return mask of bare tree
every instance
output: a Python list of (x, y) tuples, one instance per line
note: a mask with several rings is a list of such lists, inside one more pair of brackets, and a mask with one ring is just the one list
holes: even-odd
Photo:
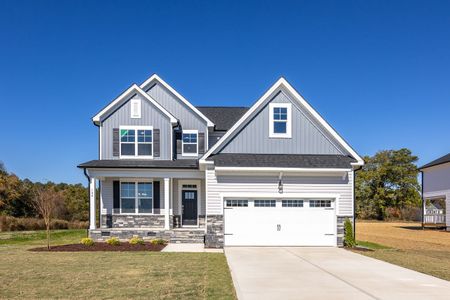
[(47, 247), (50, 251), (50, 227), (51, 221), (55, 212), (55, 210), (63, 200), (63, 196), (61, 192), (56, 190), (54, 187), (40, 187), (36, 189), (35, 194), (33, 198), (33, 203), (36, 210), (42, 217), (46, 226), (47, 242)]

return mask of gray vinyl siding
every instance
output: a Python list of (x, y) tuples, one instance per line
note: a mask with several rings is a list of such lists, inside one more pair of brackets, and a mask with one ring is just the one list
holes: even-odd
[[(206, 122), (202, 118), (168, 90), (163, 86), (158, 83), (155, 84), (145, 91), (154, 99), (159, 103), (167, 110), (176, 118), (178, 119), (181, 125), (184, 130), (198, 130), (199, 133), (205, 133), (206, 136), (208, 132), (208, 128)], [(186, 158), (191, 159), (194, 157), (190, 156), (184, 157), (180, 154), (177, 158), (181, 159)], [(205, 138), (205, 150), (207, 149), (206, 138)]]
[[(265, 103), (263, 107), (243, 129), (230, 141), (226, 145), (220, 152), (225, 153), (243, 153), (268, 154), (348, 154), (321, 126), (304, 108), (301, 108), (297, 101), (293, 101), (287, 92), (282, 91), (278, 91), (270, 100)], [(269, 138), (269, 103), (292, 103), (292, 138)]]
[[(216, 176), (215, 170), (207, 170), (206, 173), (208, 203), (207, 204), (207, 215), (223, 215), (222, 193), (231, 193), (235, 194), (240, 192), (245, 193), (278, 193), (278, 176)], [(353, 173), (351, 170), (344, 179), (342, 176), (315, 176), (293, 177), (285, 177), (283, 180), (283, 194), (296, 193), (319, 193), (336, 194), (339, 196), (336, 200), (336, 214), (342, 216), (353, 216)]]
[[(102, 136), (101, 159), (118, 159), (118, 156), (113, 156), (113, 135), (112, 137), (113, 128), (118, 128), (121, 126), (137, 125), (135, 126), (153, 126), (154, 129), (160, 129), (160, 157), (153, 158), (164, 160), (172, 159), (171, 154), (171, 136), (172, 126), (168, 117), (146, 99), (139, 95), (135, 95), (126, 102), (102, 122), (102, 128), (101, 126)], [(130, 99), (141, 99), (141, 118), (130, 118)]]

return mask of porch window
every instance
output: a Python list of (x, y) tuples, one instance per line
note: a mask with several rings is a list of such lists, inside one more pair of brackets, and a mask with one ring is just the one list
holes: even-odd
[(153, 140), (153, 127), (144, 127), (120, 127), (120, 156), (125, 158), (130, 157), (148, 158), (152, 158), (153, 150), (152, 152)]
[(120, 211), (124, 214), (149, 213), (153, 212), (152, 202), (153, 196), (153, 186), (152, 182), (121, 182), (120, 189), (120, 193), (121, 207)]
[(187, 156), (197, 156), (198, 154), (198, 131), (196, 130), (184, 130), (182, 134), (182, 155)]

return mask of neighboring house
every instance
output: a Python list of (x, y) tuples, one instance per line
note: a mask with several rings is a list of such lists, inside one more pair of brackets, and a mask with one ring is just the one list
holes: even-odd
[[(363, 160), (285, 79), (281, 78), (251, 107), (196, 107), (155, 74), (139, 86), (133, 85), (98, 113), (92, 120), (99, 130), (99, 158), (79, 165), (90, 180), (90, 237), (101, 240), (113, 235), (125, 239), (137, 235), (147, 238), (161, 237), (174, 242), (194, 242), (205, 243), (206, 248), (239, 245), (266, 246), (341, 246), (343, 242), (343, 223), (346, 218), (354, 218), (354, 172), (363, 165)], [(100, 187), (100, 226), (96, 228), (96, 181)]]
[(450, 153), (429, 163), (421, 167), (420, 170), (422, 173), (422, 188), (423, 210), (423, 222), (425, 225), (432, 224), (436, 224), (445, 225), (448, 231), (450, 231)]

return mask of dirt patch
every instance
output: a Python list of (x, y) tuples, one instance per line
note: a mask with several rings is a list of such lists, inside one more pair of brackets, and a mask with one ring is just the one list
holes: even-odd
[[(111, 245), (102, 242), (98, 242), (91, 246), (87, 246), (82, 244), (70, 244), (55, 246), (51, 246), (50, 252), (88, 252), (95, 251), (93, 252), (102, 251), (149, 251), (154, 251), (158, 252), (165, 248), (165, 245), (154, 245), (150, 243), (146, 243), (142, 245), (134, 245), (127, 243), (122, 243), (119, 245)], [(40, 252), (48, 252), (47, 247), (40, 247), (36, 248), (29, 249), (29, 251)]]

